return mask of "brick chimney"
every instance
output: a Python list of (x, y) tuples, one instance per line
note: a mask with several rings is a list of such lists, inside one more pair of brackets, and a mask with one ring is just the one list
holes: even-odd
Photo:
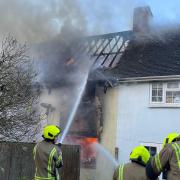
[(134, 9), (133, 20), (133, 31), (138, 34), (144, 35), (149, 33), (150, 31), (150, 22), (153, 16), (152, 12), (151, 11), (150, 7), (146, 6), (147, 7), (138, 7)]

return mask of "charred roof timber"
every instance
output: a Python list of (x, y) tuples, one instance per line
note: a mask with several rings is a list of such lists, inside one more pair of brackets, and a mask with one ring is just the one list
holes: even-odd
[(117, 63), (123, 52), (127, 46), (129, 41), (130, 40), (132, 35), (132, 31), (125, 31), (123, 32), (119, 32), (107, 34), (100, 35), (94, 36), (90, 36), (82, 39), (79, 46), (76, 51), (73, 57), (75, 57), (79, 55), (88, 54), (94, 62), (94, 64), (97, 64), (98, 66), (113, 67)]

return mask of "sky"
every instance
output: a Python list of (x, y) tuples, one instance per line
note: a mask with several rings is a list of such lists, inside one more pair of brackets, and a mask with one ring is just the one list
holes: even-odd
[(180, 19), (180, 13), (179, 9), (180, 5), (180, 0), (110, 0), (112, 1), (106, 0), (0, 0), (0, 22), (1, 26), (0, 31), (0, 37), (2, 37), (8, 33), (12, 34), (22, 41), (33, 42), (40, 42), (48, 39), (60, 33), (64, 30), (69, 29), (77, 29), (84, 33), (88, 35), (95, 34), (100, 34), (123, 31), (131, 29), (132, 27), (133, 8), (139, 6), (144, 6), (148, 5), (150, 6), (154, 16), (154, 23), (159, 26), (163, 26), (165, 27), (175, 23), (179, 23)]
[[(180, 13), (179, 9), (180, 5), (180, 1), (178, 0), (170, 0), (172, 1), (166, 0), (124, 0), (98, 1), (94, 1), (92, 4), (92, 0), (83, 0), (82, 3), (83, 8), (87, 10), (88, 11), (86, 11), (89, 24), (90, 26), (91, 22), (96, 22), (97, 18), (101, 19), (100, 25), (105, 32), (118, 31), (130, 29), (132, 28), (132, 24), (133, 12), (134, 7), (143, 6), (150, 6), (154, 17), (154, 23), (160, 26), (164, 26), (175, 23), (179, 23), (180, 21)], [(105, 14), (104, 16), (102, 15)]]

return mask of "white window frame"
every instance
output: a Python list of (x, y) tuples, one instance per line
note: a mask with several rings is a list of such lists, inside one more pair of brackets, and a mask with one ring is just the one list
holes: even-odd
[(162, 143), (148, 142), (141, 142), (140, 144), (144, 146), (156, 147), (157, 151), (158, 154), (162, 148)]
[[(149, 102), (149, 107), (173, 107), (178, 108), (180, 107), (180, 103), (167, 103), (166, 100), (166, 92), (169, 91), (180, 91), (180, 81), (175, 81), (179, 83), (179, 88), (167, 88), (167, 84), (171, 82), (154, 82), (150, 83), (150, 93), (149, 100), (150, 104)], [(162, 102), (152, 102), (152, 87), (153, 83), (162, 83), (163, 85), (163, 89)]]
[[(156, 147), (157, 153), (159, 153), (162, 148), (162, 144), (160, 143), (146, 142), (142, 142), (139, 144), (143, 146)], [(159, 177), (159, 180), (162, 180), (162, 172)]]

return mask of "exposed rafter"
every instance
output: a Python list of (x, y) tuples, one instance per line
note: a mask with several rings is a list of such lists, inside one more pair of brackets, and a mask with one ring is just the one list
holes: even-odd
[(128, 43), (132, 36), (132, 31), (125, 31), (123, 32), (113, 33), (101, 35), (94, 36), (90, 36), (85, 38), (81, 40), (81, 42), (77, 48), (76, 55), (88, 54), (94, 60), (95, 64), (99, 65), (100, 66), (111, 67), (115, 66), (118, 61), (120, 58), (125, 48), (127, 47)]

